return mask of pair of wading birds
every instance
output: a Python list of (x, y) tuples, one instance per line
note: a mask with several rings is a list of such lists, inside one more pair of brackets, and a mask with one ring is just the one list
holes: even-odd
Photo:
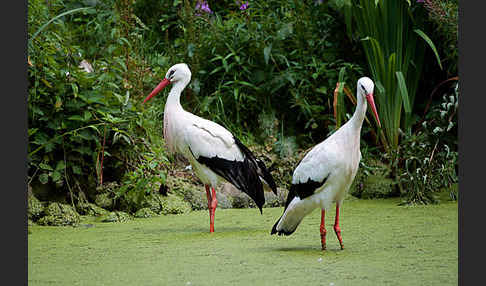
[[(168, 96), (164, 111), (164, 136), (169, 152), (179, 153), (188, 159), (195, 173), (205, 186), (210, 216), (210, 232), (214, 232), (214, 217), (217, 204), (215, 188), (221, 181), (227, 181), (251, 197), (262, 212), (262, 207), (265, 201), (263, 187), (265, 183), (276, 195), (277, 188), (272, 176), (263, 162), (254, 156), (249, 149), (227, 130), (218, 124), (185, 111), (180, 104), (181, 93), (190, 81), (191, 72), (186, 64), (180, 63), (171, 67), (162, 81), (145, 99), (144, 103), (157, 94), (169, 84), (173, 85)], [(309, 151), (294, 170), (291, 186), (286, 200), (284, 212), (272, 228), (271, 234), (288, 235), (292, 234), (304, 217), (317, 207), (321, 207), (321, 222), (320, 229), (322, 250), (326, 248), (325, 212), (335, 201), (336, 209), (334, 229), (342, 250), (343, 245), (339, 221), (339, 209), (356, 174), (361, 157), (360, 148), (360, 132), (367, 107), (366, 100), (370, 105), (379, 125), (380, 123), (373, 98), (374, 82), (366, 76), (357, 81), (357, 107), (351, 119), (329, 137)]]

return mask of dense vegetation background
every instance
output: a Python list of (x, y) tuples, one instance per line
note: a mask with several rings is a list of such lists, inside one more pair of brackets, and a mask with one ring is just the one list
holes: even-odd
[[(167, 155), (162, 136), (164, 96), (157, 97), (148, 105), (141, 105), (142, 99), (164, 76), (169, 67), (178, 62), (186, 62), (192, 70), (192, 80), (181, 99), (184, 109), (224, 125), (272, 166), (279, 185), (284, 190), (289, 183), (293, 168), (306, 150), (323, 140), (350, 117), (354, 109), (353, 102), (356, 80), (365, 74), (375, 81), (376, 104), (384, 126), (381, 130), (369, 115), (362, 129), (362, 163), (351, 194), (364, 198), (402, 196), (405, 203), (425, 203), (438, 202), (434, 194), (445, 189), (456, 199), (458, 78), (457, 65), (457, 0), (389, 1), (354, 0), (304, 1), (291, 0), (279, 1), (97, 0), (29, 0), (28, 15), (28, 108), (29, 138), (28, 153), (29, 218), (35, 221), (52, 210), (46, 205), (53, 200), (82, 214), (99, 214), (104, 209), (134, 213), (149, 206), (154, 212), (186, 211), (187, 194), (197, 181), (177, 159)], [(157, 208), (153, 200), (165, 185), (174, 196), (170, 203), (160, 200)], [(45, 224), (56, 223), (46, 219)]]

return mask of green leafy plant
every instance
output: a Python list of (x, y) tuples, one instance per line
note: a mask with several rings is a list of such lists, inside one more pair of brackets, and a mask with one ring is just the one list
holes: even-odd
[(405, 190), (406, 204), (424, 204), (437, 202), (436, 194), (443, 188), (447, 189), (452, 200), (457, 199), (457, 191), (452, 184), (457, 183), (458, 177), (456, 171), (458, 154), (457, 149), (457, 121), (458, 95), (458, 84), (452, 94), (444, 94), (441, 102), (428, 113), (427, 120), (422, 122), (421, 129), (414, 133), (410, 133), (406, 135), (401, 145), (400, 154), (404, 161), (404, 168), (400, 178)]
[[(253, 115), (272, 110), (278, 110), (278, 119), (287, 121), (285, 132), (290, 136), (295, 136), (298, 143), (314, 143), (325, 138), (325, 132), (318, 132), (328, 126), (332, 116), (327, 112), (332, 96), (332, 91), (340, 69), (346, 65), (348, 76), (355, 77), (361, 70), (359, 65), (346, 60), (346, 35), (338, 32), (344, 28), (334, 11), (328, 5), (297, 1), (272, 1), (252, 2), (247, 10), (241, 11), (237, 5), (226, 5), (210, 2), (213, 13), (202, 13), (198, 16), (194, 8), (195, 2), (183, 1), (174, 2), (175, 7), (179, 7), (177, 20), (163, 16), (160, 20), (170, 32), (170, 37), (174, 37), (170, 47), (160, 47), (160, 62), (153, 60), (154, 70), (160, 66), (157, 77), (161, 78), (172, 63), (184, 61), (190, 66), (192, 73), (192, 82), (185, 91), (183, 105), (194, 112), (224, 125), (239, 137), (245, 137), (259, 126), (258, 117)], [(141, 12), (140, 15), (149, 15)]]
[[(151, 155), (163, 164), (164, 151), (160, 141), (155, 139), (157, 133), (161, 137), (161, 131), (154, 128), (160, 114), (141, 112), (131, 91), (135, 89), (142, 94), (148, 77), (142, 55), (137, 55), (140, 50), (140, 24), (130, 20), (130, 9), (123, 12), (125, 1), (96, 2), (91, 7), (80, 9), (78, 5), (85, 5), (84, 1), (53, 1), (47, 6), (45, 1), (29, 0), (29, 37), (29, 58), (28, 136), (29, 182), (44, 184), (69, 193), (72, 201), (79, 193), (88, 192), (88, 197), (94, 197), (93, 190), (104, 182), (121, 180), (125, 172), (130, 172), (140, 164), (144, 164)], [(80, 68), (80, 62), (89, 65), (90, 69)], [(150, 139), (142, 139), (149, 134)], [(119, 5), (113, 10), (113, 4)]]
[(375, 90), (376, 102), (382, 125), (382, 130), (379, 130), (380, 140), (389, 156), (389, 160), (396, 171), (398, 159), (396, 150), (398, 149), (400, 131), (409, 132), (411, 127), (419, 118), (413, 114), (418, 85), (422, 70), (426, 48), (430, 47), (440, 67), (441, 63), (435, 47), (431, 40), (422, 30), (424, 23), (423, 9), (410, 1), (388, 1), (354, 0), (352, 1), (344, 1), (343, 5), (345, 14), (348, 35), (352, 38), (355, 34), (359, 39), (364, 49), (371, 76), (375, 83)]
[(442, 57), (446, 67), (449, 76), (457, 75), (458, 44), (458, 0), (425, 0), (422, 2), (428, 13), (429, 21), (433, 23), (435, 32), (432, 36), (443, 43), (437, 47), (442, 53)]

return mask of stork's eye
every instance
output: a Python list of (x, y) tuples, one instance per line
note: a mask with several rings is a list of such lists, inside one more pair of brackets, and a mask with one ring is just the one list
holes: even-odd
[(362, 84), (360, 84), (360, 86), (364, 93), (365, 92), (366, 94), (366, 90)]
[(173, 76), (175, 72), (176, 71), (172, 70), (170, 71), (169, 72), (168, 77), (170, 80)]

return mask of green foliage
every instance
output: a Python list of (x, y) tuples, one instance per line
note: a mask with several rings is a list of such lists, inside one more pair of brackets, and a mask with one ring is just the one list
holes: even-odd
[(44, 211), (45, 215), (37, 221), (38, 224), (43, 225), (63, 226), (70, 225), (74, 226), (78, 225), (80, 221), (80, 217), (78, 213), (74, 209), (71, 205), (64, 204), (52, 202), (46, 207)]
[(27, 205), (27, 213), (28, 219), (35, 221), (41, 217), (43, 213), (44, 209), (44, 207), (42, 203), (32, 194), (29, 194), (27, 200), (28, 198)]
[[(29, 19), (28, 17), (30, 39), (28, 49), (30, 66), (28, 71), (29, 89), (28, 107), (29, 113), (29, 176), (44, 184), (53, 183), (59, 188), (68, 189), (72, 194), (85, 188), (94, 189), (93, 184), (86, 186), (87, 182), (119, 181), (124, 176), (130, 178), (141, 176), (132, 172), (145, 172), (149, 175), (164, 176), (162, 169), (166, 160), (160, 129), (154, 126), (160, 121), (160, 114), (153, 110), (142, 112), (137, 102), (149, 77), (142, 56), (138, 54), (141, 41), (140, 26), (132, 20), (130, 8), (127, 1), (50, 1), (48, 6), (45, 1), (29, 0)], [(90, 71), (78, 67), (82, 61), (92, 66)], [(132, 182), (137, 190), (146, 182)], [(78, 9), (90, 2), (92, 7)], [(154, 181), (163, 180), (157, 176)], [(153, 170), (160, 165), (157, 173)]]
[(438, 47), (441, 52), (444, 63), (446, 63), (447, 71), (450, 76), (457, 74), (458, 46), (458, 0), (425, 0), (423, 4), (426, 9), (427, 9), (429, 21), (433, 23), (435, 33), (430, 35), (436, 39), (436, 42), (441, 42), (442, 44)]
[(121, 211), (114, 211), (116, 212), (111, 212), (101, 216), (97, 219), (101, 222), (126, 222), (130, 220), (131, 218), (129, 214), (125, 212)]
[(172, 195), (170, 195), (167, 197), (162, 198), (161, 209), (162, 214), (166, 215), (169, 214), (181, 214), (186, 213), (191, 211), (191, 205), (178, 196)]
[(424, 22), (423, 9), (415, 3), (411, 4), (404, 1), (387, 1), (355, 0), (349, 1), (344, 5), (348, 34), (352, 37), (354, 32), (362, 44), (375, 86), (376, 102), (383, 128), (380, 139), (390, 156), (392, 163), (396, 163), (397, 158), (392, 156), (398, 148), (399, 142), (399, 129), (408, 133), (412, 125), (418, 118), (413, 114), (419, 79), (422, 74), (422, 69), (426, 47), (430, 47), (437, 59), (440, 66), (441, 64), (435, 47), (427, 35), (423, 32)]
[(406, 135), (404, 141), (401, 146), (400, 156), (403, 158), (405, 167), (404, 172), (400, 177), (406, 191), (406, 204), (424, 204), (437, 202), (436, 194), (443, 188), (449, 191), (451, 200), (457, 199), (456, 190), (451, 186), (458, 181), (458, 174), (456, 173), (458, 153), (457, 150), (457, 118), (456, 114), (458, 106), (458, 86), (457, 84), (453, 94), (445, 94), (442, 99), (442, 102), (431, 111), (427, 116), (427, 120), (422, 123), (421, 129), (414, 133)]
[(390, 167), (376, 158), (367, 148), (362, 148), (362, 157), (359, 168), (350, 190), (351, 195), (360, 198), (367, 199), (392, 197), (394, 194), (394, 182), (389, 178), (391, 173)]
[[(188, 63), (192, 71), (192, 81), (184, 93), (182, 103), (187, 110), (224, 125), (245, 143), (263, 142), (262, 152), (269, 163), (279, 158), (282, 165), (275, 172), (280, 186), (287, 186), (301, 146), (309, 146), (321, 141), (347, 118), (354, 106), (344, 98), (343, 92), (351, 99), (353, 94), (343, 83), (354, 82), (366, 72), (362, 67), (366, 59), (376, 84), (377, 104), (384, 129), (376, 130), (369, 124), (363, 127), (363, 138), (380, 138), (389, 151), (387, 160), (392, 161), (402, 154), (398, 150), (399, 127), (407, 134), (417, 120), (415, 96), (425, 53), (428, 46), (435, 57), (446, 49), (442, 46), (436, 49), (422, 27), (429, 11), (429, 17), (452, 43), (454, 15), (436, 18), (430, 9), (412, 1), (301, 1), (291, 0), (249, 1), (249, 8), (241, 11), (235, 1), (209, 1), (213, 14), (194, 10), (197, 1), (181, 0), (163, 1), (141, 0), (55, 0), (51, 1), (29, 0), (28, 27), (28, 126), (28, 144), (29, 183), (66, 194), (69, 202), (82, 208), (82, 213), (98, 213), (89, 204), (96, 201), (112, 210), (121, 209), (131, 213), (149, 206), (156, 213), (162, 211), (160, 198), (151, 202), (161, 184), (166, 184), (171, 157), (167, 156), (162, 136), (164, 96), (160, 96), (147, 105), (140, 105), (141, 100), (160, 80), (171, 65), (180, 62)], [(195, 182), (184, 182), (168, 188), (181, 197)], [(352, 31), (351, 21), (370, 25), (358, 25), (356, 35), (343, 33), (346, 26)], [(349, 3), (353, 4), (352, 14), (341, 14), (340, 9)], [(364, 53), (354, 45), (355, 36), (362, 40)], [(451, 48), (444, 63), (452, 63), (454, 56)], [(405, 161), (395, 160), (397, 168), (405, 165)], [(452, 13), (454, 5), (441, 7)], [(338, 82), (337, 99), (332, 98)], [(363, 12), (369, 13), (375, 17), (363, 17)]]
[[(188, 109), (207, 118), (223, 124), (239, 137), (246, 137), (248, 132), (259, 127), (257, 114), (279, 111), (276, 119), (287, 122), (285, 132), (290, 136), (296, 136), (299, 143), (313, 143), (324, 138), (323, 134), (317, 130), (328, 127), (330, 117), (327, 109), (340, 68), (346, 66), (349, 77), (356, 77), (361, 71), (360, 66), (342, 59), (347, 57), (346, 40), (345, 34), (339, 32), (343, 29), (343, 23), (338, 20), (335, 12), (326, 4), (316, 5), (312, 2), (288, 1), (266, 1), (252, 2), (247, 10), (241, 11), (231, 3), (221, 4), (210, 2), (213, 13), (197, 16), (194, 11), (194, 1), (173, 1), (178, 8), (177, 12), (178, 18), (169, 20), (168, 16), (161, 16), (160, 21), (172, 39), (170, 47), (159, 45), (161, 53), (151, 59), (154, 68), (161, 67), (157, 72), (161, 78), (171, 64), (184, 61), (189, 64), (192, 71), (192, 81), (185, 93), (183, 100)], [(139, 6), (138, 11), (141, 21), (155, 22), (152, 16)], [(155, 36), (147, 31), (147, 37)], [(172, 5), (167, 11), (174, 11)]]
[(145, 218), (157, 216), (158, 215), (149, 208), (140, 208), (134, 215), (135, 217), (140, 218)]

